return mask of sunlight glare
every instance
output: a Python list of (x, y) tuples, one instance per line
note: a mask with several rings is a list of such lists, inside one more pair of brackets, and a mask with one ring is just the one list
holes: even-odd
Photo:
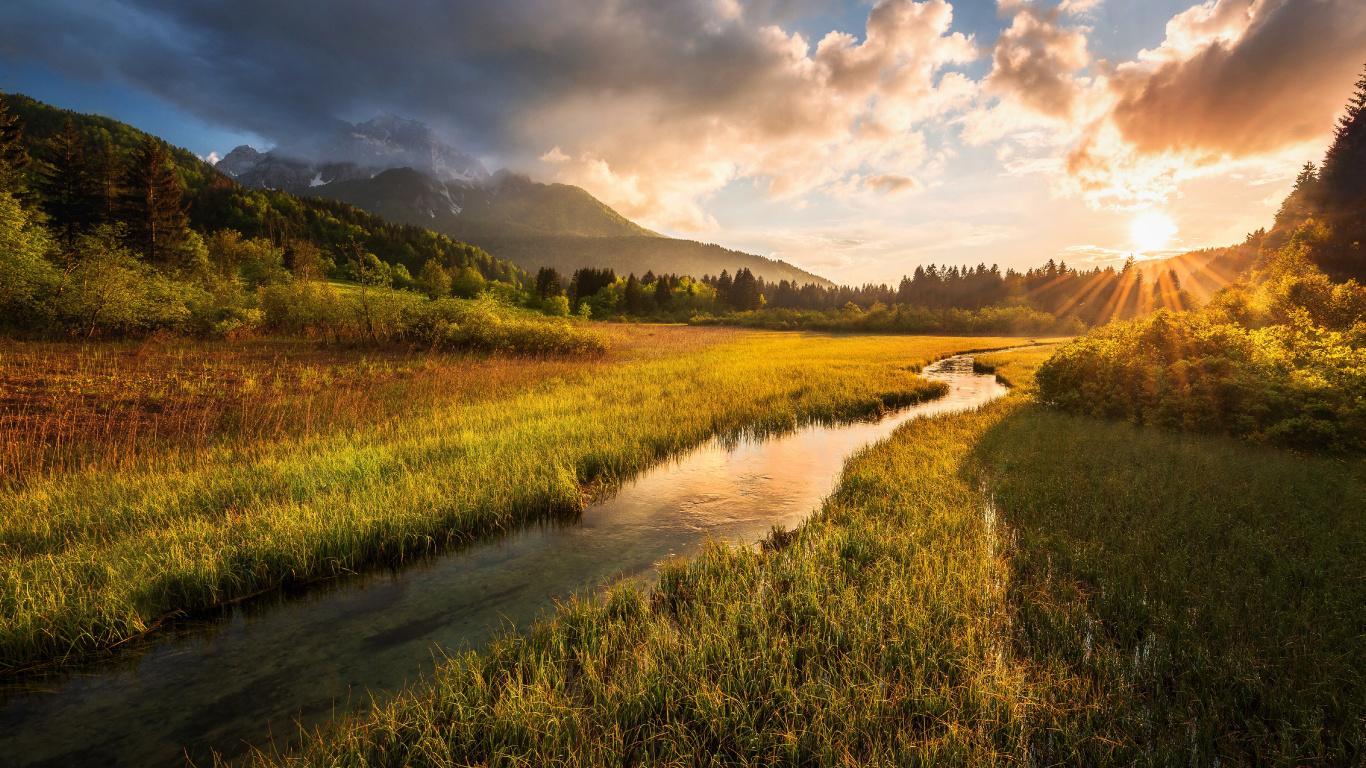
[(1147, 252), (1161, 249), (1167, 245), (1178, 230), (1176, 226), (1167, 215), (1155, 211), (1150, 211), (1142, 214), (1133, 223), (1131, 233), (1133, 241), (1140, 251)]

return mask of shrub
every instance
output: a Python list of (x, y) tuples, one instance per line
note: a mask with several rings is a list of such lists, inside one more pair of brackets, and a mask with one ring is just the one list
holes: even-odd
[(567, 317), (569, 314), (569, 303), (567, 298), (563, 295), (559, 295), (548, 298), (543, 301), (543, 310), (546, 315), (557, 317)]

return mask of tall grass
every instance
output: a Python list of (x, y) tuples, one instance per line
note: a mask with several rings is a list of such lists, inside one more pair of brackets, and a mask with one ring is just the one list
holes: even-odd
[(1220, 438), (1190, 436), (1074, 417), (1032, 407), (993, 428), (982, 441), (978, 463), (990, 479), (1002, 517), (1019, 538), (1006, 593), (1015, 613), (1010, 640), (1018, 656), (1035, 669), (1038, 689), (1068, 706), (1067, 713), (1053, 713), (1052, 757), (1082, 764), (1360, 765), (1366, 755), (1366, 583), (1362, 577), (1366, 537), (1366, 463), (1303, 457)]
[(554, 618), (502, 637), (483, 652), (452, 657), (406, 695), (306, 738), (295, 753), (256, 755), (258, 764), (302, 766), (721, 765), (1348, 765), (1362, 762), (1366, 620), (1360, 571), (1366, 467), (1268, 450), (1222, 438), (1201, 438), (1059, 415), (1029, 403), (1030, 373), (1047, 352), (989, 355), (984, 362), (1016, 385), (1012, 394), (975, 412), (915, 421), (850, 460), (836, 493), (797, 531), (776, 530), (757, 548), (713, 545), (698, 557), (667, 564), (653, 590), (626, 583), (604, 597), (565, 604)]
[(155, 464), (131, 470), (93, 469), (39, 478), (0, 496), (0, 662), (8, 667), (99, 648), (138, 634), (172, 611), (205, 606), (291, 582), (355, 570), (378, 562), (398, 562), (489, 531), (583, 509), (585, 484), (613, 482), (716, 434), (791, 428), (806, 421), (858, 417), (939, 394), (943, 386), (915, 376), (922, 363), (958, 350), (1002, 345), (999, 339), (890, 338), (847, 340), (795, 335), (749, 334), (724, 345), (600, 366), (576, 376), (547, 376), (497, 395), (441, 403), (393, 418), (272, 441), (157, 453)]

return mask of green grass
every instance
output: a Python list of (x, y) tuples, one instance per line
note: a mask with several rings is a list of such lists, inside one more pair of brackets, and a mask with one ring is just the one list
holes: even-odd
[(1006, 345), (1005, 339), (896, 337), (857, 339), (754, 333), (730, 343), (614, 364), (586, 366), (580, 375), (552, 376), (492, 397), (465, 399), (384, 421), (281, 440), (161, 455), (150, 470), (77, 471), (39, 478), (0, 497), (0, 666), (25, 665), (101, 648), (141, 633), (172, 612), (206, 606), (281, 585), (409, 559), (479, 535), (546, 517), (572, 515), (584, 507), (583, 485), (613, 482), (717, 434), (787, 429), (803, 422), (861, 416), (938, 395), (943, 386), (915, 376), (922, 363), (960, 350)]
[(1195, 762), (1206, 765), (1216, 756), (1224, 764), (1359, 764), (1366, 755), (1366, 579), (1366, 464), (1304, 457), (1218, 438), (1203, 438), (1073, 417), (1031, 407), (985, 434), (978, 459), (992, 485), (1001, 514), (1018, 539), (1007, 590), (1015, 619), (1011, 640), (1019, 657), (1036, 669), (1040, 685), (1071, 710), (1051, 715), (1057, 728), (1052, 757), (1096, 764)]
[(1259, 448), (1228, 439), (1195, 437), (1056, 414), (1030, 402), (1031, 371), (1048, 352), (1029, 350), (984, 359), (1016, 387), (1010, 396), (975, 412), (915, 421), (849, 460), (839, 488), (812, 519), (793, 532), (775, 531), (760, 549), (714, 544), (698, 557), (667, 564), (653, 590), (626, 583), (602, 598), (567, 603), (553, 619), (496, 640), (486, 651), (454, 657), (408, 694), (311, 737), (293, 754), (257, 756), (261, 764), (306, 766), (603, 765), (1142, 765), (1359, 765), (1363, 753), (1363, 550), (1366, 467)]

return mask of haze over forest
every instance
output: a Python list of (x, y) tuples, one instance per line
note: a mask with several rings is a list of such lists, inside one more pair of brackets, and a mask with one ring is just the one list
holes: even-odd
[(241, 145), (307, 154), (342, 121), (358, 124), (384, 112), (426, 123), (447, 143), (490, 171), (506, 167), (540, 181), (575, 185), (647, 230), (779, 259), (839, 283), (891, 282), (928, 263), (984, 263), (1024, 269), (1053, 258), (1083, 267), (1233, 244), (1270, 222), (1304, 162), (1320, 161), (1366, 52), (1366, 13), (1352, 0), (1248, 0), (1125, 2), (1114, 0), (835, 3), (714, 1), (597, 3), (536, 0), (491, 4), (260, 3), (74, 2), (8, 2), (0, 10), (0, 90), (28, 94), (59, 107), (114, 116), (214, 161)]

